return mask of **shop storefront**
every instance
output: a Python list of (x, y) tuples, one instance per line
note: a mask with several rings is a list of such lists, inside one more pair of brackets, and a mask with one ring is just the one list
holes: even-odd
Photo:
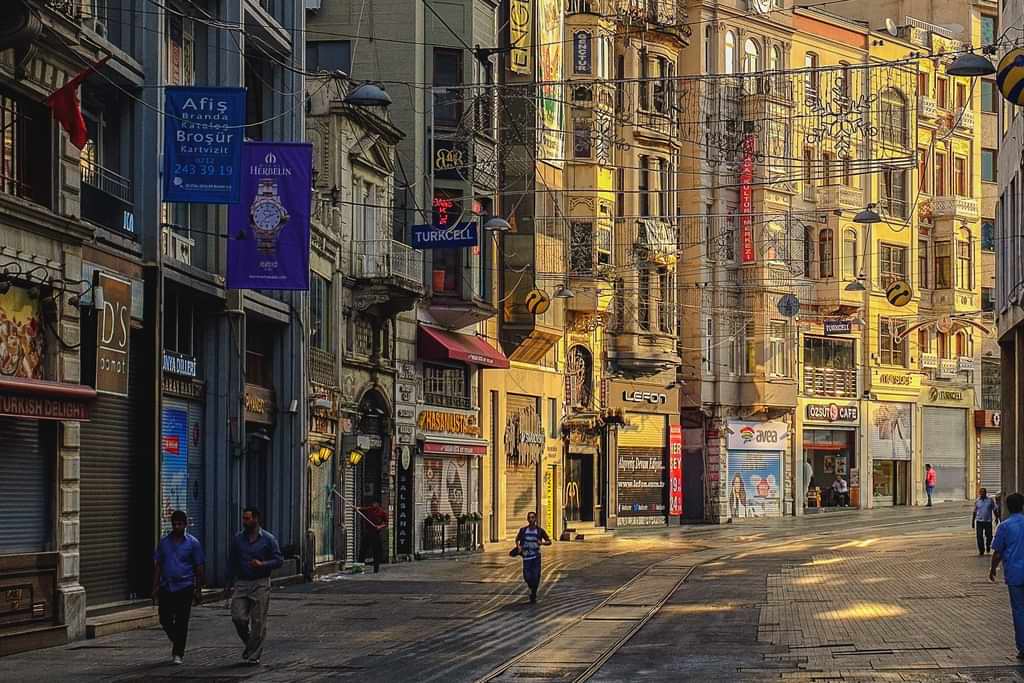
[[(243, 476), (244, 480), (244, 504), (258, 507), (265, 518), (269, 518), (271, 513), (268, 508), (270, 483), (269, 478), (270, 461), (272, 457), (272, 435), (275, 425), (276, 407), (274, 393), (271, 388), (253, 384), (246, 384), (244, 391), (244, 409), (246, 444), (244, 451)], [(266, 519), (262, 522), (269, 528), (273, 528), (273, 519)]]
[(978, 484), (977, 488), (986, 488), (989, 495), (996, 495), (1000, 493), (1002, 488), (1001, 481), (1001, 410), (975, 410), (974, 414), (977, 437), (977, 458), (978, 464), (976, 473)]
[(730, 519), (739, 520), (748, 518), (777, 517), (782, 516), (782, 501), (783, 461), (789, 445), (789, 427), (785, 422), (777, 421), (754, 422), (730, 420), (727, 424), (727, 493)]
[[(565, 489), (563, 495), (564, 519), (569, 526), (582, 522), (605, 525), (603, 493), (605, 489), (605, 459), (601, 446), (605, 426), (599, 418), (575, 416), (562, 421), (562, 432), (565, 443)], [(545, 488), (554, 475), (550, 472), (545, 472)]]
[(479, 501), (480, 461), (487, 453), (487, 442), (481, 438), (476, 412), (454, 412), (425, 407), (419, 410), (417, 421), (417, 437), (420, 455), (413, 473), (413, 506), (415, 511), (413, 533), (415, 551), (425, 553), (472, 549), (480, 545), (479, 523)]
[[(391, 450), (393, 441), (392, 428), (393, 420), (386, 397), (379, 388), (374, 387), (364, 393), (359, 404), (359, 414), (354, 423), (354, 434), (343, 440), (343, 451), (348, 454), (343, 475), (346, 501), (352, 501), (355, 506), (362, 508), (378, 502), (392, 517), (391, 482), (391, 469), (393, 465)], [(369, 550), (363, 547), (364, 521), (350, 510), (346, 522), (346, 530), (352, 550), (351, 559), (357, 563), (367, 559)], [(384, 544), (385, 561), (390, 561), (392, 554), (390, 538)], [(389, 525), (388, 533), (393, 532)]]
[(907, 504), (912, 474), (911, 467), (914, 451), (914, 403), (888, 402), (870, 402), (868, 411), (869, 450), (871, 461), (872, 504), (877, 507), (883, 507)]
[(203, 431), (206, 383), (201, 379), (202, 368), (196, 358), (165, 350), (162, 359), (161, 389), (162, 393), (160, 453), (159, 471), (160, 475), (160, 503), (159, 507), (160, 535), (170, 532), (170, 514), (177, 509), (185, 511), (189, 518), (189, 532), (201, 541), (205, 541), (205, 480), (204, 475), (205, 459)]
[[(616, 431), (615, 508), (618, 527), (667, 525), (671, 516), (675, 522), (681, 514), (682, 490), (681, 434), (679, 426), (678, 393), (659, 386), (625, 382), (610, 382), (609, 386), (608, 403), (611, 409), (624, 411), (625, 424)], [(678, 446), (676, 457), (670, 461), (670, 429)], [(674, 489), (678, 505), (671, 506), (670, 493)]]
[(922, 431), (923, 435), (922, 464), (931, 464), (936, 472), (936, 483), (932, 501), (962, 501), (966, 499), (972, 477), (970, 467), (972, 463), (973, 441), (968, 442), (968, 429), (970, 409), (973, 405), (973, 390), (962, 388), (932, 386), (922, 390)]
[(524, 524), (529, 511), (539, 511), (540, 467), (546, 444), (546, 437), (541, 418), (539, 397), (509, 393), (506, 397), (506, 415), (504, 441), (506, 462), (505, 473), (505, 533), (513, 537)]
[(339, 477), (337, 471), (341, 458), (336, 455), (339, 445), (339, 415), (337, 409), (340, 400), (337, 391), (313, 384), (310, 391), (309, 435), (308, 439), (307, 482), (308, 527), (314, 566), (335, 561), (339, 540), (337, 514), (343, 505), (332, 492)]
[[(857, 451), (860, 422), (860, 408), (856, 402), (815, 401), (802, 400), (802, 468), (803, 484), (806, 495), (806, 507), (811, 508), (845, 506), (859, 507), (861, 503), (860, 476), (860, 464)], [(835, 486), (836, 479), (845, 481), (845, 487)], [(841, 489), (846, 488), (846, 494), (840, 495)]]

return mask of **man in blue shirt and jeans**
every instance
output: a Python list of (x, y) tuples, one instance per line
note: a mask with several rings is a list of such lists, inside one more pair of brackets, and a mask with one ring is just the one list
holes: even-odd
[(205, 556), (199, 541), (193, 536), (186, 533), (187, 514), (180, 510), (175, 510), (171, 515), (172, 532), (160, 540), (154, 554), (154, 572), (152, 594), (154, 601), (158, 600), (160, 623), (172, 644), (172, 662), (177, 665), (182, 664), (186, 645), (191, 606), (194, 600), (197, 605), (204, 577)]
[(278, 542), (272, 534), (261, 528), (261, 513), (256, 507), (246, 507), (243, 512), (243, 530), (233, 537), (230, 549), (228, 571), (233, 583), (230, 605), (232, 619), (238, 634), (245, 645), (241, 658), (253, 665), (259, 665), (266, 631), (270, 596), (270, 579), (272, 571), (282, 566), (283, 558)]
[(1013, 493), (1006, 497), (1006, 505), (1010, 514), (997, 528), (992, 545), (993, 552), (989, 577), (994, 583), (998, 566), (1002, 562), (1005, 582), (1008, 589), (1013, 619), (1016, 646), (1018, 659), (1024, 660), (1024, 515), (1021, 514), (1024, 509), (1024, 497), (1019, 493)]

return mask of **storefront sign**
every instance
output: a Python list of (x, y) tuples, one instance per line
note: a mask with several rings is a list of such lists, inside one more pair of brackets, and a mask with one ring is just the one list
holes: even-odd
[(661, 405), (667, 403), (668, 399), (666, 393), (657, 392), (635, 391), (628, 390), (623, 392), (623, 401), (630, 403), (645, 403), (655, 405)]
[(413, 382), (400, 382), (396, 382), (396, 386), (398, 395), (398, 400), (403, 403), (414, 404), (417, 399), (417, 385)]
[(0, 395), (0, 415), (45, 420), (89, 421), (89, 406), (86, 400), (66, 398), (48, 398), (14, 395)]
[(464, 145), (460, 142), (449, 140), (434, 140), (434, 157), (433, 164), (435, 178), (460, 180), (469, 176), (471, 164)]
[(476, 436), (480, 434), (476, 416), (464, 414), (433, 410), (424, 410), (419, 413), (418, 426), (421, 431)]
[(978, 428), (983, 428), (996, 429), (1001, 428), (1001, 411), (997, 410), (975, 410), (975, 426)]
[(656, 385), (628, 382), (614, 381), (610, 383), (608, 398), (609, 407), (613, 409), (622, 409), (626, 411), (678, 415), (679, 405), (678, 391), (666, 391), (663, 385)]
[(412, 247), (418, 249), (442, 249), (478, 246), (478, 231), (476, 222), (462, 222), (449, 225), (421, 224), (412, 226)]
[(740, 172), (740, 214), (741, 260), (743, 264), (756, 262), (753, 233), (753, 205), (752, 186), (754, 171), (754, 155), (756, 143), (753, 135), (748, 135), (743, 142), (743, 157)]
[(847, 404), (841, 405), (834, 403), (827, 404), (807, 404), (805, 415), (807, 421), (819, 421), (833, 423), (855, 423), (859, 422), (859, 407), (855, 404)]
[(410, 447), (404, 445), (396, 474), (396, 500), (395, 525), (396, 553), (400, 555), (411, 555), (414, 551), (414, 542), (413, 538), (414, 530), (414, 470), (409, 453)]
[(531, 75), (531, 68), (532, 4), (532, 0), (510, 0), (509, 7), (509, 29), (510, 51), (509, 70), (518, 74)]
[(246, 90), (241, 88), (203, 87), (166, 87), (163, 119), (166, 127), (164, 138), (164, 202), (231, 204), (239, 202), (240, 189), (241, 152), (244, 135), (243, 127), (246, 117)]
[(415, 428), (413, 425), (405, 424), (397, 424), (397, 440), (399, 444), (406, 445), (411, 445), (415, 444), (416, 437), (415, 436)]
[(163, 372), (183, 377), (194, 378), (198, 376), (196, 359), (192, 357), (165, 350), (163, 353), (162, 364)]
[(430, 442), (424, 442), (423, 448), (423, 452), (429, 454), (455, 455), (472, 456), (485, 456), (487, 452), (487, 446), (480, 444), (461, 444)]
[(683, 514), (683, 469), (682, 460), (683, 438), (682, 427), (678, 425), (669, 425), (669, 514), (674, 516)]
[(944, 388), (936, 386), (932, 386), (927, 391), (926, 400), (932, 403), (943, 402), (962, 403), (965, 399), (965, 393), (962, 389)]
[(755, 422), (729, 421), (728, 428), (727, 449), (732, 450), (753, 450), (776, 451), (785, 450), (788, 446), (789, 430), (787, 424), (779, 421)]
[(620, 526), (647, 526), (664, 524), (666, 509), (664, 492), (665, 484), (665, 458), (663, 454), (644, 452), (639, 453), (631, 449), (626, 453), (619, 451), (617, 463), (618, 517)]
[(130, 327), (131, 323), (131, 282), (101, 271), (96, 272), (96, 285), (103, 289), (103, 307), (97, 316), (96, 344), (97, 348), (95, 385), (96, 392), (120, 396), (128, 396)]
[(574, 33), (573, 42), (573, 69), (574, 74), (592, 74), (592, 52), (591, 33), (586, 31), (578, 31)]
[(276, 290), (309, 290), (309, 277), (312, 146), (307, 143), (270, 143), (248, 142), (243, 146), (240, 201), (230, 206), (228, 212), (227, 265), (227, 287), (233, 289)]
[(889, 387), (901, 389), (918, 389), (920, 386), (920, 378), (916, 373), (904, 372), (880, 371), (874, 370), (874, 378), (876, 383), (885, 387)]
[(199, 380), (167, 374), (164, 374), (161, 379), (161, 388), (163, 393), (170, 395), (193, 400), (202, 400), (205, 393), (205, 383)]
[(826, 336), (849, 334), (852, 332), (852, 321), (848, 319), (825, 319), (823, 322), (823, 329)]
[(247, 384), (244, 393), (245, 421), (269, 425), (274, 423), (274, 406), (272, 390), (260, 386)]
[(534, 407), (529, 405), (510, 412), (507, 417), (504, 441), (507, 460), (510, 467), (523, 467), (535, 465), (539, 462), (545, 446), (546, 437), (540, 416)]
[(44, 376), (45, 342), (46, 336), (43, 316), (39, 298), (23, 287), (12, 286), (5, 292), (0, 294), (0, 375), (38, 380), (49, 379)]

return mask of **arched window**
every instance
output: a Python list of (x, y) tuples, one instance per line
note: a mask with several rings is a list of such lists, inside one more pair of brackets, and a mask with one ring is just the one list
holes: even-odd
[(744, 54), (743, 69), (744, 73), (753, 73), (760, 70), (760, 51), (757, 43), (752, 38), (747, 38), (744, 44)]
[(567, 397), (570, 407), (577, 409), (590, 407), (593, 399), (593, 354), (584, 346), (576, 345), (571, 348), (567, 355), (566, 371), (568, 395)]
[(957, 260), (956, 275), (956, 287), (963, 289), (973, 289), (974, 285), (973, 251), (972, 236), (969, 229), (962, 228), (959, 234), (956, 247)]
[(843, 277), (846, 279), (856, 279), (858, 272), (858, 254), (857, 235), (855, 231), (849, 229), (844, 232), (843, 261)]
[(890, 87), (883, 90), (881, 100), (881, 133), (884, 141), (893, 145), (906, 146), (908, 125), (908, 110), (906, 97), (897, 89)]
[(829, 278), (834, 277), (834, 234), (832, 229), (827, 228), (820, 231), (818, 236), (819, 270), (819, 277), (824, 278)]
[(956, 347), (956, 357), (964, 357), (968, 355), (968, 337), (965, 331), (962, 330), (956, 333), (955, 343)]
[(727, 31), (725, 34), (724, 69), (724, 73), (731, 74), (735, 72), (736, 56), (736, 37), (734, 31)]
[(782, 49), (777, 45), (771, 47), (769, 69), (777, 71), (783, 69)]
[(788, 256), (788, 250), (786, 242), (787, 235), (785, 227), (783, 223), (777, 221), (773, 221), (768, 223), (765, 229), (765, 236), (766, 246), (765, 255), (767, 261), (785, 261)]

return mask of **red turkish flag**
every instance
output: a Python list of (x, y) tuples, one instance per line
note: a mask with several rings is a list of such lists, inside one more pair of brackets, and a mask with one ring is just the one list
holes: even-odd
[(78, 87), (84, 79), (109, 60), (111, 56), (107, 56), (92, 66), (75, 76), (62, 87), (50, 95), (46, 101), (52, 112), (53, 116), (69, 134), (71, 142), (80, 150), (85, 146), (89, 138), (86, 124), (83, 118), (77, 93)]

